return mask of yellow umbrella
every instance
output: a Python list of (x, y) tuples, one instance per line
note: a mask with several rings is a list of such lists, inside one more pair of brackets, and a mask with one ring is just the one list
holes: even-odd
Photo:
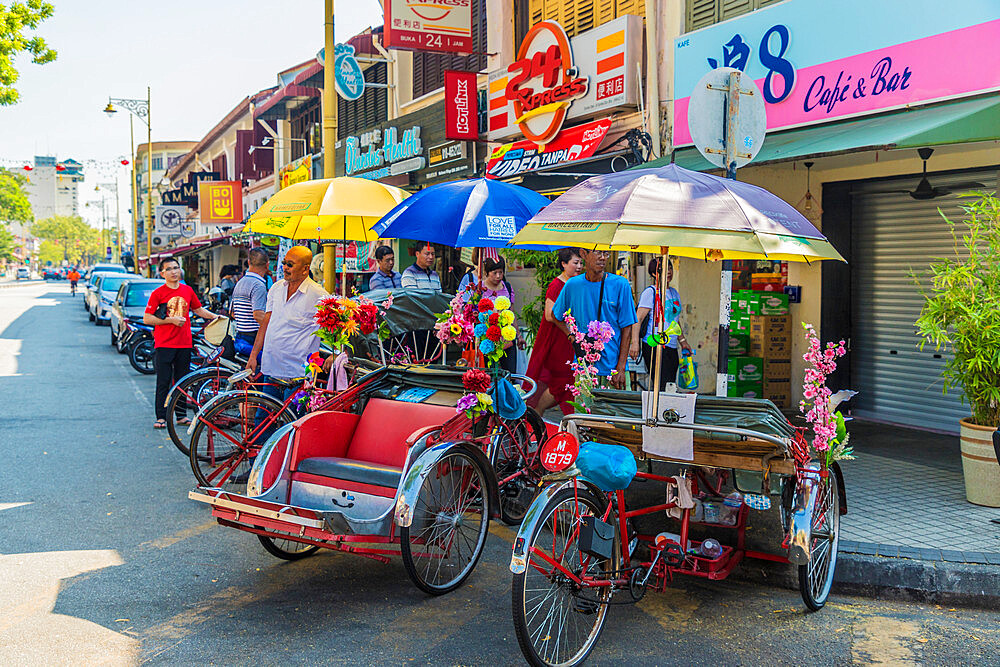
[(377, 237), (369, 228), (410, 194), (404, 190), (372, 180), (352, 177), (338, 177), (330, 179), (312, 180), (294, 184), (281, 190), (270, 198), (252, 215), (242, 231), (279, 236), (287, 239), (338, 241), (374, 241)]

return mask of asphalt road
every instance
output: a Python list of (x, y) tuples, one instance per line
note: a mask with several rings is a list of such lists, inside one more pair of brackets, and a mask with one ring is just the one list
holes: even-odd
[[(163, 433), (151, 430), (153, 378), (139, 375), (109, 346), (109, 330), (88, 322), (79, 296), (71, 300), (66, 283), (36, 284), (0, 289), (0, 664), (295, 664), (300, 663), (522, 665), (510, 615), (509, 529), (494, 527), (485, 555), (465, 587), (449, 595), (432, 599), (412, 587), (399, 561), (387, 564), (330, 552), (290, 564), (267, 555), (253, 536), (214, 525), (205, 507), (185, 497), (194, 482), (188, 465)], [(806, 613), (797, 592), (738, 581), (706, 582), (683, 580), (666, 594), (649, 594), (640, 604), (614, 606), (590, 665), (857, 664), (1000, 665), (1000, 612), (835, 596), (820, 613)]]

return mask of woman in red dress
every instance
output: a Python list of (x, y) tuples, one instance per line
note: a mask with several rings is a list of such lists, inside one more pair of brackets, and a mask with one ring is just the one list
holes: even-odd
[(554, 304), (567, 280), (583, 272), (583, 263), (577, 248), (563, 248), (558, 251), (558, 260), (563, 272), (552, 281), (546, 290), (544, 316), (538, 332), (527, 368), (526, 375), (536, 381), (539, 385), (533, 407), (541, 414), (558, 403), (564, 414), (569, 414), (574, 410), (567, 402), (573, 398), (566, 386), (574, 383), (569, 364), (574, 357), (574, 351), (568, 339), (555, 325), (555, 319), (552, 312)]

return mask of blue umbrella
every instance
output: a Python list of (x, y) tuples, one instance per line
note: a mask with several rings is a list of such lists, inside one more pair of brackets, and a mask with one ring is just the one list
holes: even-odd
[[(479, 247), (504, 247), (532, 216), (550, 203), (547, 198), (528, 189), (496, 180), (478, 178), (438, 184), (418, 192), (397, 205), (371, 228), (380, 238), (417, 239), (458, 248)], [(550, 250), (550, 246), (538, 246), (539, 249)]]

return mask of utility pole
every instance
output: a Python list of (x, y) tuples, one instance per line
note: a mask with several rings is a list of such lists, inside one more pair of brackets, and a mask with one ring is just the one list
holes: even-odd
[(148, 171), (147, 194), (147, 221), (146, 228), (147, 272), (147, 277), (152, 277), (151, 240), (152, 231), (154, 226), (154, 213), (152, 205), (152, 153), (151, 130), (151, 97), (150, 88), (148, 85), (146, 102), (147, 108), (146, 122), (147, 124), (147, 161)]
[[(338, 117), (337, 98), (335, 90), (335, 73), (334, 0), (325, 0), (324, 82), (322, 112), (323, 174), (325, 179), (334, 178), (336, 169), (336, 142), (338, 130)], [(324, 288), (331, 293), (335, 290), (335, 245), (326, 243), (323, 247), (324, 269)], [(346, 271), (343, 282), (346, 295)]]

